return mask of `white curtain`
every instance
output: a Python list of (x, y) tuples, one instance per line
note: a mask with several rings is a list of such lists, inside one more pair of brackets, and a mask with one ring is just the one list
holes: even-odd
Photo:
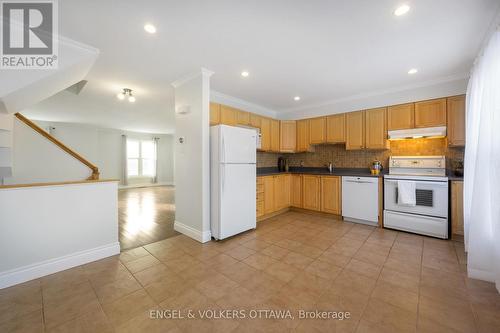
[(126, 135), (122, 135), (121, 160), (122, 170), (121, 181), (122, 185), (127, 186), (128, 184), (128, 180), (127, 159), (127, 137)]
[(497, 30), (490, 39), (483, 52), (476, 61), (468, 86), (467, 98), (466, 141), (464, 171), (464, 210), (465, 244), (468, 255), (468, 277), (494, 282), (500, 293), (500, 31)]
[(155, 168), (154, 172), (153, 183), (158, 183), (158, 165), (159, 167), (158, 158), (159, 140), (159, 138), (155, 137), (154, 139), (155, 157)]

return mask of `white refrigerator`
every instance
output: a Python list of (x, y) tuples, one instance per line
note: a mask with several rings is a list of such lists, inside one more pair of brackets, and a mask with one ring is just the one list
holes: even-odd
[(256, 149), (258, 132), (253, 129), (221, 125), (211, 127), (210, 132), (211, 162), (211, 229), (212, 237), (219, 240), (238, 234), (247, 230), (256, 228)]

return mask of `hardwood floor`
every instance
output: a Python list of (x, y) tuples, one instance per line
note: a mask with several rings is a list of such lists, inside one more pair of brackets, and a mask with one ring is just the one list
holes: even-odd
[(119, 238), (122, 251), (127, 249), (134, 248), (155, 242), (180, 234), (174, 230), (175, 208), (174, 195), (175, 197), (175, 186), (158, 186), (156, 187), (151, 187), (127, 189), (120, 190), (118, 196), (119, 218)]

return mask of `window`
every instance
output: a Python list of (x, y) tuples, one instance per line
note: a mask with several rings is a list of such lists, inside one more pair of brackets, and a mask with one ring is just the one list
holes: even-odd
[(156, 164), (156, 159), (155, 142), (152, 140), (139, 140), (127, 139), (127, 171), (128, 177), (154, 177), (156, 172), (155, 168)]

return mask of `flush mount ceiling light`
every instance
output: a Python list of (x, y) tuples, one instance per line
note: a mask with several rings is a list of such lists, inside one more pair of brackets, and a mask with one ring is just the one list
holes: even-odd
[(414, 68), (413, 68), (409, 70), (408, 73), (410, 75), (416, 74), (418, 71), (418, 69)]
[(401, 16), (409, 12), (410, 8), (411, 7), (405, 4), (400, 6), (394, 11), (394, 15), (397, 16)]
[(301, 97), (299, 96), (295, 96), (294, 99), (296, 101), (300, 101)]
[(149, 33), (152, 34), (156, 33), (156, 27), (153, 25), (148, 23), (144, 25), (144, 30)]
[(136, 101), (136, 99), (132, 94), (132, 90), (128, 88), (123, 88), (123, 90), (122, 92), (117, 94), (117, 98), (120, 100), (123, 100), (128, 97), (128, 101), (132, 103)]
[(249, 72), (247, 71), (242, 71), (241, 74), (242, 77), (248, 77), (249, 76)]

